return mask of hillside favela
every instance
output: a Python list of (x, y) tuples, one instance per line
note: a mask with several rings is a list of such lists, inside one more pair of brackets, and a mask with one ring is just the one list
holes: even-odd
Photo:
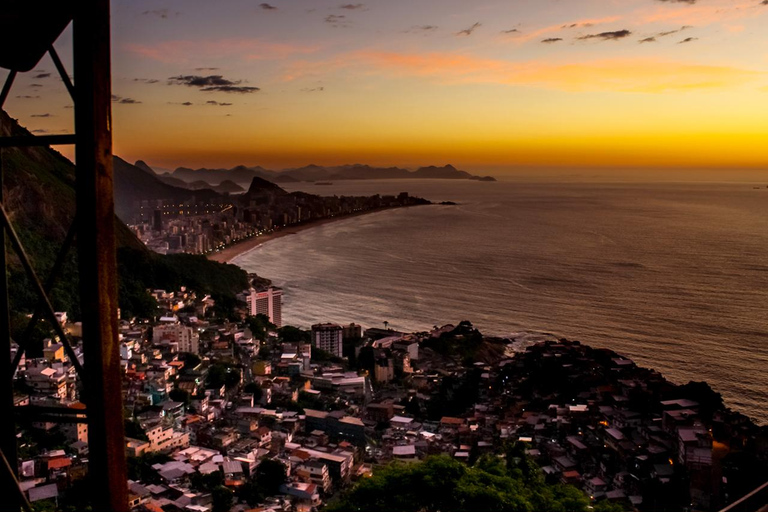
[(0, 512), (590, 512), (765, 512), (768, 508), (768, 279), (768, 2), (759, 0), (474, 0), (395, 0), (346, 3), (329, 0), (81, 0), (6, 0), (0, 8), (0, 284)]

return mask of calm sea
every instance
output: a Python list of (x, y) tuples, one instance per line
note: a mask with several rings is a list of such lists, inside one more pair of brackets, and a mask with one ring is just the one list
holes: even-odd
[(327, 195), (363, 195), (406, 191), (436, 201), (456, 201), (458, 206), (426, 206), (382, 212), (336, 222), (270, 242), (234, 260), (239, 266), (271, 279), (285, 289), (284, 322), (304, 327), (319, 322), (353, 322), (412, 331), (467, 319), (488, 334), (534, 339), (548, 335), (561, 336), (616, 350), (678, 382), (703, 379), (724, 395), (728, 405), (768, 424), (768, 189), (746, 184), (571, 184), (418, 180), (338, 182), (331, 186), (297, 184), (286, 188)]

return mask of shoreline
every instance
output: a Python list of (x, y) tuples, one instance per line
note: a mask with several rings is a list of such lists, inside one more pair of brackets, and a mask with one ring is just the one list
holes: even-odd
[(389, 206), (333, 217), (329, 217), (310, 221), (305, 223), (288, 226), (284, 226), (279, 229), (268, 234), (257, 236), (238, 242), (226, 247), (220, 251), (205, 256), (210, 260), (222, 263), (232, 264), (232, 260), (243, 254), (252, 250), (270, 241), (290, 235), (297, 234), (305, 230), (317, 227), (339, 221), (383, 211), (406, 208), (424, 205), (411, 205), (409, 206)]

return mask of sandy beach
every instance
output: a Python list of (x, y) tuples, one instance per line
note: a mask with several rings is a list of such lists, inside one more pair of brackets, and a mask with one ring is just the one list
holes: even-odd
[(267, 242), (286, 236), (296, 234), (307, 229), (314, 228), (326, 224), (386, 210), (397, 208), (406, 208), (409, 206), (397, 206), (393, 207), (386, 207), (373, 209), (335, 217), (320, 219), (297, 225), (282, 227), (271, 233), (254, 237), (231, 245), (215, 253), (208, 255), (208, 259), (222, 263), (229, 263), (238, 256)]

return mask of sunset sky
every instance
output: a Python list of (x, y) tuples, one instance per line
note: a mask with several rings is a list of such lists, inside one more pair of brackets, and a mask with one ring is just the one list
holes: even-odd
[[(160, 167), (256, 165), (272, 168), (317, 164), (365, 163), (410, 166), (451, 163), (471, 170), (501, 173), (520, 168), (768, 168), (768, 0), (379, 0), (347, 4), (329, 0), (212, 1), (192, 0), (163, 1), (117, 0), (113, 2), (113, 104), (115, 153), (131, 161), (141, 159)], [(18, 80), (5, 109), (40, 134), (72, 131), (72, 109), (65, 90), (48, 58)], [(56, 45), (65, 62), (70, 62), (71, 39), (67, 33)]]

